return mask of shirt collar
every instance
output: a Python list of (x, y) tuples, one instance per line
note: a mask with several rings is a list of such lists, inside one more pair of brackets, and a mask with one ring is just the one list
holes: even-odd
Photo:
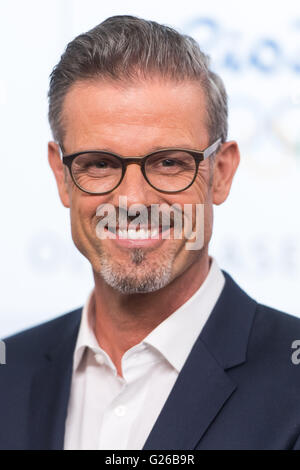
[[(203, 328), (221, 293), (225, 283), (225, 278), (215, 259), (211, 257), (211, 263), (208, 275), (198, 290), (180, 307), (148, 334), (140, 344), (152, 348), (166, 359), (176, 370), (179, 373), (185, 362), (196, 340)], [(79, 331), (74, 353), (73, 371), (77, 369), (80, 363), (86, 347), (91, 349), (95, 353), (100, 352), (104, 352), (98, 343), (94, 332), (93, 317), (88, 314), (94, 310), (94, 288), (88, 296), (87, 300), (83, 308)]]
[(201, 332), (220, 295), (225, 283), (225, 278), (215, 259), (211, 257), (211, 263), (208, 275), (198, 290), (181, 306), (144, 338), (143, 342), (153, 347), (159, 351), (179, 373), (183, 366), (197, 338)]
[(86, 347), (92, 349), (95, 353), (99, 351), (100, 347), (97, 341), (96, 337), (94, 333), (94, 326), (92, 320), (92, 316), (88, 314), (91, 312), (94, 307), (94, 288), (89, 294), (86, 302), (83, 308), (82, 313), (79, 331), (75, 348), (74, 355), (73, 366), (73, 370), (77, 369), (81, 360)]

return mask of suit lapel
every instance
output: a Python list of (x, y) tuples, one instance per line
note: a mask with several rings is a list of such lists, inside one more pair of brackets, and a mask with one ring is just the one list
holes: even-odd
[(202, 341), (198, 340), (190, 356), (182, 370), (160, 415), (145, 444), (144, 449), (164, 449), (183, 450), (194, 449), (197, 443), (221, 408), (234, 391), (236, 387), (206, 348)]
[(63, 337), (59, 330), (56, 337), (59, 338), (59, 343), (50, 348), (44, 355), (42, 364), (34, 376), (32, 381), (30, 402), (29, 443), (29, 449), (63, 449), (64, 441), (65, 422), (69, 397), (72, 374), (73, 354), (76, 342), (80, 320), (81, 308), (70, 315), (68, 324), (62, 326), (66, 328)]
[(226, 281), (223, 291), (204, 328), (198, 338), (145, 444), (143, 449), (172, 450), (191, 450), (195, 448), (210, 425), (237, 388), (237, 386), (225, 371), (245, 362), (249, 336), (257, 304), (238, 287), (228, 274), (224, 272)]

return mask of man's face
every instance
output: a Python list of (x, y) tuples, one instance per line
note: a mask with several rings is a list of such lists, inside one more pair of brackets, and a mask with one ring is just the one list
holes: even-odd
[[(113, 192), (103, 195), (90, 195), (81, 191), (72, 182), (69, 173), (65, 183), (55, 145), (49, 143), (49, 160), (57, 180), (63, 205), (70, 207), (72, 234), (75, 245), (91, 262), (95, 275), (103, 277), (108, 284), (124, 293), (149, 292), (162, 288), (185, 271), (205, 254), (211, 234), (212, 220), (212, 191), (210, 185), (210, 167), (208, 159), (200, 163), (196, 179), (192, 186), (186, 190), (176, 194), (165, 194), (154, 189), (145, 181), (139, 165), (130, 164), (120, 185)], [(142, 156), (159, 149), (172, 147), (203, 150), (210, 144), (206, 123), (206, 106), (204, 93), (197, 84), (188, 82), (177, 84), (171, 81), (151, 80), (128, 85), (101, 81), (78, 82), (67, 92), (63, 108), (63, 119), (66, 133), (63, 143), (65, 154), (89, 150), (105, 150), (126, 157)], [(155, 240), (143, 244), (132, 240), (128, 243), (114, 238), (99, 239), (96, 228), (99, 221), (96, 209), (102, 204), (111, 204), (118, 209), (120, 196), (126, 196), (128, 208), (133, 204), (139, 204), (150, 208), (152, 204), (180, 205), (183, 209), (185, 204), (205, 204), (204, 225), (196, 230), (204, 230), (204, 244), (202, 249), (186, 250), (186, 238), (174, 239), (171, 231), (170, 238)], [(195, 229), (195, 211), (193, 210), (193, 228)]]

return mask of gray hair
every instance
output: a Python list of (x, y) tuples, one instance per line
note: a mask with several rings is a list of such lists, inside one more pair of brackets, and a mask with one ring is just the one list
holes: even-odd
[(110, 17), (89, 31), (78, 36), (68, 44), (59, 62), (54, 68), (50, 76), (49, 101), (49, 121), (54, 139), (62, 144), (64, 136), (64, 131), (62, 119), (62, 110), (64, 99), (71, 86), (78, 81), (98, 78), (119, 81), (133, 81), (139, 79), (146, 79), (155, 75), (178, 82), (185, 80), (197, 81), (203, 88), (206, 98), (207, 127), (211, 143), (220, 137), (223, 143), (227, 139), (228, 125), (228, 111), (226, 90), (220, 77), (209, 68), (210, 62), (209, 56), (202, 52), (195, 40), (189, 36), (181, 34), (174, 29), (170, 27), (136, 17), (124, 15)]

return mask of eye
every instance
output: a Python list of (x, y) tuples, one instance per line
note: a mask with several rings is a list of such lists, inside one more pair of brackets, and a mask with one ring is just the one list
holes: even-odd
[(148, 162), (151, 166), (160, 167), (169, 167), (180, 166), (184, 165), (185, 162), (181, 159), (179, 158), (169, 158), (163, 157), (159, 156), (161, 157), (153, 158)]
[(85, 154), (80, 154), (73, 162), (73, 171), (82, 172), (87, 172), (92, 173), (99, 172), (97, 173), (103, 172), (107, 173), (107, 172), (119, 170), (121, 166), (120, 162), (115, 156), (98, 153), (89, 153)]
[(181, 173), (187, 171), (194, 171), (195, 167), (195, 162), (192, 156), (186, 152), (178, 151), (170, 151), (163, 155), (159, 154), (154, 155), (148, 160), (146, 168), (148, 171), (165, 172), (167, 175), (176, 173), (174, 172)]
[(99, 169), (104, 169), (111, 165), (111, 163), (103, 160), (97, 160), (93, 161), (87, 161), (85, 165), (86, 168), (95, 167)]
[(180, 162), (170, 159), (163, 159), (165, 160), (161, 160), (162, 167), (163, 166), (164, 166), (168, 167), (173, 166), (180, 163)]

